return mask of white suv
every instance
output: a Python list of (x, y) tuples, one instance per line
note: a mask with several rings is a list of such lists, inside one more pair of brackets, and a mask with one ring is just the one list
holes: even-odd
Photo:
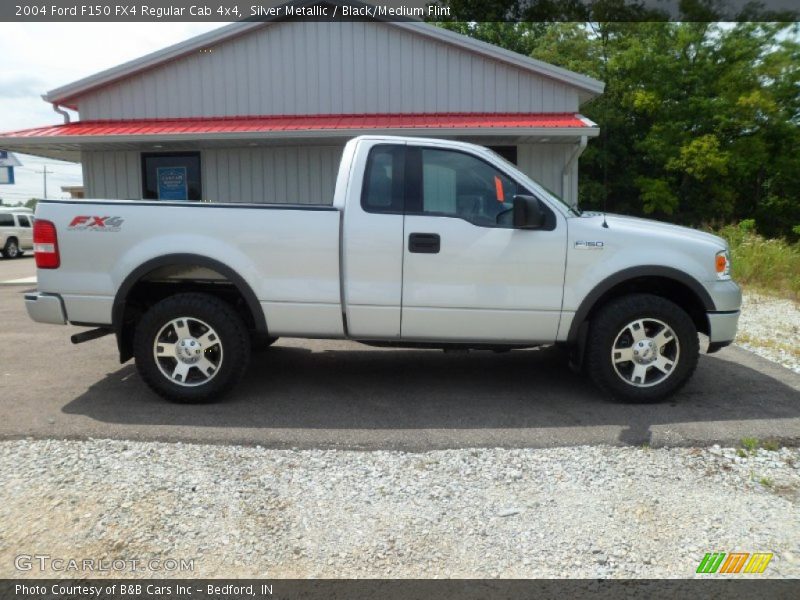
[(0, 252), (6, 258), (16, 258), (20, 256), (27, 250), (33, 250), (33, 238), (32, 233), (33, 215), (25, 209), (14, 209), (10, 210), (0, 210)]

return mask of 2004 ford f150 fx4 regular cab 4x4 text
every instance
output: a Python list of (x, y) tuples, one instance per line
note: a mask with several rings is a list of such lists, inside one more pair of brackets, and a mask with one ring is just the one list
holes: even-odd
[(332, 205), (247, 204), (138, 201), (42, 201), (37, 206), (34, 236), (39, 291), (25, 296), (29, 315), (37, 322), (97, 327), (72, 338), (78, 343), (113, 331), (123, 363), (134, 356), (138, 370), (150, 387), (168, 399), (185, 402), (212, 400), (231, 388), (247, 368), (252, 344), (269, 344), (279, 336), (348, 339), (381, 345), (510, 349), (557, 343), (570, 348), (572, 359), (603, 391), (622, 400), (646, 402), (664, 399), (688, 380), (698, 363), (700, 331), (708, 336), (710, 353), (730, 343), (735, 336), (741, 301), (740, 289), (731, 279), (727, 242), (710, 234), (657, 222), (620, 216), (578, 213), (489, 149), (461, 142), (404, 137), (364, 136), (349, 141), (343, 152)]

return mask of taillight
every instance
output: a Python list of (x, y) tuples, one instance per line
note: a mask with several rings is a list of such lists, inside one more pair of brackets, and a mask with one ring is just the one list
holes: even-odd
[(56, 227), (51, 221), (36, 219), (34, 222), (33, 232), (34, 250), (35, 260), (37, 268), (46, 269), (57, 269), (60, 265), (60, 258), (58, 244)]

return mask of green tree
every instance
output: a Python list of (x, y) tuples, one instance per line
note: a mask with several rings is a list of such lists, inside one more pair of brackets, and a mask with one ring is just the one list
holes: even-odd
[[(800, 30), (797, 23), (622, 22), (610, 21), (517, 24), (475, 23), (460, 26), (462, 32), (605, 81), (605, 93), (581, 109), (602, 128), (600, 138), (591, 142), (581, 160), (580, 201), (584, 207), (653, 216), (692, 225), (754, 218), (760, 233), (796, 237), (800, 218)], [(698, 18), (717, 14), (714, 1), (683, 0), (683, 11)], [(595, 15), (603, 6), (611, 12), (613, 1), (594, 4)]]

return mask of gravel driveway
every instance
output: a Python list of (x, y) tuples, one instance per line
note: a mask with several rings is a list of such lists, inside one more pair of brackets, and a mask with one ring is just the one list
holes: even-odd
[(780, 364), (800, 374), (800, 304), (790, 300), (746, 291), (743, 295), (743, 304), (736, 344), (765, 358)]
[[(772, 552), (776, 554), (763, 576), (800, 577), (800, 451), (793, 449), (747, 453), (730, 449), (576, 447), (572, 448), (449, 450), (420, 453), (298, 450), (92, 440), (83, 442), (18, 440), (0, 443), (0, 468), (5, 480), (0, 492), (0, 577), (55, 575), (47, 572), (14, 570), (14, 558), (21, 554), (80, 559), (194, 559), (193, 573), (161, 573), (157, 575), (292, 577), (691, 577), (706, 551)], [(128, 571), (98, 575), (132, 576)]]

